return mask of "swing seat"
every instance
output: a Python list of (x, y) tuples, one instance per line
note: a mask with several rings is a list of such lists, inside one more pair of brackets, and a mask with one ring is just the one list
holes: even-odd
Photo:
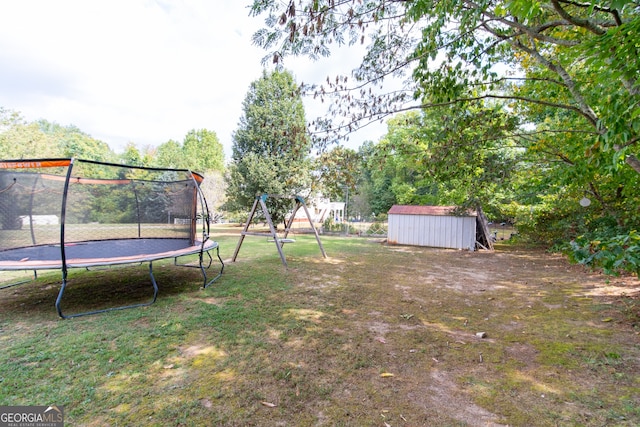
[[(287, 239), (278, 239), (278, 242), (281, 243), (294, 243), (295, 241), (295, 239), (285, 238)], [(274, 242), (274, 240), (272, 239), (268, 239), (269, 242)]]

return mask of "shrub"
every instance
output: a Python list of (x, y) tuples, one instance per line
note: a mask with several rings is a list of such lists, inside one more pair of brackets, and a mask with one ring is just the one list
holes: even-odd
[(617, 275), (623, 271), (630, 272), (640, 277), (640, 236), (636, 230), (631, 230), (629, 233), (610, 236), (603, 235), (607, 233), (592, 233), (579, 236), (571, 242), (565, 250), (570, 259), (581, 264), (586, 265), (592, 268), (601, 268), (607, 274)]

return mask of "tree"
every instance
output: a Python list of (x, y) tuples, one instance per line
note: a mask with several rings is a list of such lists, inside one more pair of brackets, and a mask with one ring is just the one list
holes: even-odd
[[(248, 211), (256, 195), (265, 193), (282, 195), (307, 194), (310, 188), (310, 166), (309, 155), (312, 147), (306, 128), (304, 108), (293, 77), (289, 72), (274, 71), (268, 74), (265, 70), (261, 78), (251, 83), (249, 90), (243, 102), (243, 115), (240, 119), (239, 128), (233, 133), (232, 162), (228, 176), (228, 198), (225, 208), (230, 211)], [(273, 200), (274, 206), (269, 209), (276, 222), (282, 221), (286, 212), (291, 206), (283, 200)]]
[(383, 214), (387, 212), (391, 206), (397, 203), (396, 195), (393, 191), (393, 183), (397, 173), (396, 163), (393, 157), (390, 158), (380, 151), (380, 143), (376, 144), (370, 141), (368, 141), (360, 147), (358, 152), (362, 160), (362, 173), (359, 180), (357, 194), (355, 198), (362, 204), (368, 206), (368, 211), (363, 210), (361, 213), (365, 216)]
[(476, 209), (481, 208), (492, 216), (498, 218), (502, 217), (501, 206), (513, 200), (512, 177), (522, 159), (522, 150), (503, 135), (510, 132), (518, 122), (512, 115), (497, 106), (487, 106), (479, 102), (464, 109), (451, 106), (431, 109), (420, 112), (412, 111), (400, 114), (388, 120), (388, 132), (377, 143), (366, 147), (366, 171), (358, 187), (367, 195), (374, 212), (386, 212), (393, 204), (454, 205)]
[(344, 198), (346, 191), (355, 191), (359, 175), (361, 174), (362, 159), (357, 151), (340, 146), (337, 146), (332, 149), (322, 153), (314, 162), (314, 174), (316, 178), (316, 185), (320, 193), (331, 199)]
[(0, 156), (5, 159), (17, 159), (38, 158), (61, 157), (59, 145), (53, 136), (43, 132), (38, 123), (34, 122), (29, 123), (17, 112), (2, 108), (0, 111)]
[(19, 113), (0, 108), (0, 153), (3, 158), (39, 158), (74, 157), (99, 161), (111, 161), (115, 160), (115, 154), (106, 143), (93, 138), (73, 125), (64, 126), (42, 119), (32, 122), (26, 122)]
[(226, 197), (225, 193), (226, 189), (226, 185), (223, 173), (219, 171), (214, 171), (205, 172), (205, 178), (200, 187), (208, 206), (210, 212), (212, 216), (212, 221), (214, 222), (222, 218), (221, 207), (224, 203)]
[(56, 147), (60, 157), (73, 157), (98, 161), (109, 162), (115, 160), (115, 154), (105, 142), (97, 140), (73, 125), (64, 126), (41, 119), (36, 122), (40, 130), (52, 140), (55, 147)]
[(218, 138), (215, 132), (204, 129), (198, 130), (191, 130), (186, 134), (182, 143), (172, 140), (170, 140), (160, 145), (156, 150), (154, 158), (154, 164), (160, 167), (187, 169), (203, 173), (216, 171), (219, 172), (224, 172), (224, 156), (223, 147)]
[(145, 157), (140, 151), (133, 142), (128, 142), (125, 148), (124, 152), (119, 155), (123, 163), (127, 165), (145, 167), (150, 165), (146, 162), (149, 160), (146, 155)]
[(158, 167), (187, 169), (204, 174), (205, 178), (201, 186), (201, 188), (214, 220), (221, 216), (219, 210), (224, 201), (224, 194), (226, 186), (223, 178), (224, 166), (224, 157), (223, 146), (219, 141), (215, 132), (204, 129), (188, 131), (182, 143), (172, 140), (163, 143), (156, 149), (153, 164)]
[(212, 171), (222, 172), (224, 169), (224, 159), (223, 146), (219, 141), (216, 133), (205, 129), (199, 130), (192, 130), (188, 132), (184, 139), (182, 150), (184, 156), (187, 160), (187, 167), (192, 170), (205, 172)]
[[(472, 0), (380, 0), (371, 2), (319, 0), (280, 2), (268, 0), (254, 0), (252, 10), (255, 15), (266, 14), (265, 27), (254, 35), (254, 43), (271, 50), (269, 57), (279, 64), (288, 55), (306, 55), (313, 58), (330, 55), (332, 46), (370, 42), (362, 63), (352, 74), (355, 84), (343, 75), (306, 89), (318, 96), (336, 96), (338, 102), (332, 112), (349, 120), (334, 126), (329, 120), (321, 119), (314, 122), (317, 130), (350, 131), (366, 122), (409, 108), (423, 109), (441, 105), (458, 104), (480, 99), (502, 99), (533, 106), (541, 105), (561, 110), (581, 117), (599, 137), (602, 148), (640, 173), (640, 162), (637, 157), (640, 140), (640, 86), (637, 81), (640, 68), (640, 48), (637, 43), (640, 26), (640, 9), (635, 1), (617, 0), (609, 2), (553, 0), (537, 2), (530, 0), (477, 2)], [(412, 77), (405, 92), (377, 93), (369, 88), (389, 77), (408, 74)], [(525, 71), (536, 71), (517, 78), (497, 71), (498, 64), (522, 65), (525, 61), (536, 66), (525, 67)], [(541, 90), (523, 96), (504, 82), (537, 82)], [(549, 93), (560, 93), (561, 98), (548, 100)], [(468, 87), (475, 87), (475, 93), (469, 93)], [(601, 96), (604, 86), (608, 96)]]
[(157, 147), (154, 158), (154, 166), (181, 169), (187, 168), (187, 163), (182, 151), (182, 145), (178, 142), (174, 140), (169, 140)]

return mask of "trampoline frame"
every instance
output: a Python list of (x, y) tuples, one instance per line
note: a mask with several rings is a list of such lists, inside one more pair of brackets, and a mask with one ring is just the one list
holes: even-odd
[[(202, 289), (207, 288), (222, 276), (224, 269), (224, 262), (220, 256), (218, 243), (210, 239), (210, 216), (207, 203), (199, 185), (205, 177), (187, 169), (170, 169), (122, 165), (71, 158), (64, 159), (0, 160), (0, 169), (35, 168), (42, 164), (53, 164), (57, 166), (67, 166), (60, 215), (60, 245), (35, 245), (25, 248), (15, 248), (1, 251), (5, 254), (15, 251), (43, 248), (59, 247), (59, 257), (46, 260), (32, 260), (25, 258), (15, 261), (0, 261), (0, 270), (14, 270), (33, 271), (33, 278), (1, 286), (0, 290), (37, 280), (37, 270), (60, 269), (62, 273), (62, 281), (55, 304), (57, 313), (61, 318), (66, 319), (118, 310), (147, 306), (155, 303), (159, 290), (153, 271), (153, 261), (174, 258), (174, 266), (198, 268), (203, 276)], [(65, 234), (67, 198), (74, 162), (82, 162), (105, 166), (124, 167), (141, 170), (168, 171), (186, 172), (193, 181), (195, 190), (193, 211), (195, 217), (191, 219), (191, 239), (159, 238), (140, 238), (140, 224), (138, 224), (138, 238), (108, 239), (90, 241), (79, 241), (65, 245)], [(68, 314), (63, 313), (62, 308), (63, 297), (68, 284), (68, 273), (70, 268), (81, 268), (133, 264), (141, 264), (149, 262), (149, 273), (153, 291), (151, 301)], [(108, 244), (117, 241), (134, 241), (141, 242), (146, 241), (184, 241), (187, 245), (161, 252), (151, 253), (139, 253), (127, 256), (98, 258), (82, 257), (68, 258), (68, 246), (88, 245), (100, 242)], [(207, 273), (214, 263), (214, 259), (210, 252), (214, 250), (221, 268), (210, 279)], [(178, 263), (181, 258), (198, 253), (198, 263)], [(197, 220), (201, 220), (202, 227), (199, 239), (195, 239)], [(200, 213), (196, 212), (199, 201)]]

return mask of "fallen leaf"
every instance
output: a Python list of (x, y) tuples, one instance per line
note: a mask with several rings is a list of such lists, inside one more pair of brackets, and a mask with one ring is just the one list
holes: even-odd
[(275, 404), (270, 402), (262, 401), (261, 404), (267, 407), (268, 407), (272, 408), (278, 406)]

